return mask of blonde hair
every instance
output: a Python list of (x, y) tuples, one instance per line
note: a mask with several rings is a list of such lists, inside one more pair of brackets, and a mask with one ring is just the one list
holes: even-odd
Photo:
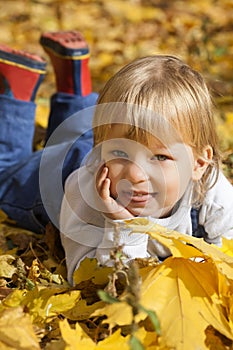
[[(213, 105), (210, 93), (204, 80), (200, 73), (194, 70), (177, 57), (166, 55), (156, 55), (137, 59), (124, 67), (109, 80), (99, 96), (97, 109), (93, 120), (94, 144), (97, 145), (105, 140), (112, 123), (127, 123), (134, 126), (133, 129), (138, 129), (151, 130), (153, 135), (154, 128), (162, 128), (161, 120), (166, 121), (164, 128), (169, 129), (168, 125), (175, 130), (181, 137), (183, 142), (191, 146), (196, 156), (201, 156), (204, 149), (209, 144), (213, 150), (213, 158), (199, 184), (199, 191), (202, 196), (215, 183), (218, 175), (220, 156), (215, 124), (213, 113)], [(139, 139), (143, 133), (133, 132), (131, 127), (130, 133), (137, 134)], [(148, 113), (141, 112), (143, 109), (151, 112)], [(214, 179), (212, 169), (216, 169)]]

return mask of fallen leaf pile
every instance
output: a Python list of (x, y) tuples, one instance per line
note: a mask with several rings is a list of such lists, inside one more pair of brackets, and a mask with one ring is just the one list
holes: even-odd
[(125, 222), (131, 229), (149, 235), (151, 239), (156, 239), (170, 250), (171, 256), (160, 263), (156, 258), (138, 259), (128, 265), (124, 264), (124, 257), (120, 258), (119, 251), (113, 259), (113, 267), (100, 267), (95, 259), (85, 259), (74, 274), (74, 286), (70, 286), (65, 279), (65, 267), (54, 251), (49, 251), (47, 246), (53, 240), (59, 244), (57, 232), (48, 226), (50, 242), (46, 244), (46, 236), (40, 237), (29, 232), (15, 229), (10, 232), (4, 229), (6, 219), (2, 213), (1, 225), (2, 241), (4, 236), (7, 245), (13, 244), (17, 235), (26, 240), (30, 239), (29, 248), (14, 248), (8, 251), (6, 245), (1, 248), (0, 263), (1, 300), (0, 309), (0, 348), (21, 350), (32, 349), (62, 350), (91, 349), (116, 349), (120, 346), (124, 349), (175, 349), (180, 350), (193, 349), (233, 349), (233, 241), (224, 239), (222, 248), (207, 244), (201, 239), (190, 237), (154, 224), (145, 219), (136, 219)]

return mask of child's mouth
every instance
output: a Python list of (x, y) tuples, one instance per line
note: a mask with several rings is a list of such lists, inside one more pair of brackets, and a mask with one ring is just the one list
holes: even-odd
[(132, 202), (137, 203), (142, 203), (140, 204), (147, 203), (154, 195), (154, 193), (143, 192), (129, 191), (123, 191), (123, 195), (127, 200), (128, 201), (132, 203)]

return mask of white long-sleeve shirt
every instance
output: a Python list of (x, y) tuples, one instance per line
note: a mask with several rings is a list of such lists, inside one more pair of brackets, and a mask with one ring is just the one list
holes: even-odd
[[(110, 251), (114, 248), (115, 227), (117, 222), (120, 228), (118, 244), (123, 245), (123, 251), (129, 259), (152, 256), (165, 257), (169, 255), (169, 251), (155, 240), (149, 242), (147, 234), (136, 233), (130, 234), (130, 229), (125, 225), (123, 220), (111, 220), (104, 216), (98, 203), (93, 172), (88, 168), (84, 166), (73, 172), (68, 178), (65, 185), (65, 193), (61, 207), (60, 224), (61, 239), (65, 251), (68, 274), (68, 279), (72, 284), (72, 278), (74, 270), (78, 267), (80, 262), (86, 257), (92, 258), (96, 257), (101, 264), (108, 264)], [(218, 179), (214, 186), (207, 193), (200, 209), (199, 214), (199, 224), (203, 226), (206, 232), (205, 240), (209, 243), (213, 243), (217, 245), (221, 245), (221, 235), (229, 239), (233, 238), (233, 187), (221, 172)], [(192, 235), (192, 224), (190, 211), (192, 207), (191, 198), (191, 188), (189, 188), (170, 217), (159, 219), (149, 217), (147, 218), (158, 224), (188, 235)]]

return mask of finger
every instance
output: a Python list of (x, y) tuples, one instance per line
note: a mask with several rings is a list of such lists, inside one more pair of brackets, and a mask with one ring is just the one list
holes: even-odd
[(102, 185), (99, 193), (102, 199), (104, 200), (108, 200), (110, 199), (110, 197), (112, 202), (112, 198), (111, 198), (110, 193), (110, 180), (109, 178), (105, 178), (103, 182), (102, 181)]
[(98, 191), (100, 191), (106, 178), (107, 178), (108, 172), (108, 168), (104, 166), (98, 171), (98, 172), (96, 176), (96, 186)]

